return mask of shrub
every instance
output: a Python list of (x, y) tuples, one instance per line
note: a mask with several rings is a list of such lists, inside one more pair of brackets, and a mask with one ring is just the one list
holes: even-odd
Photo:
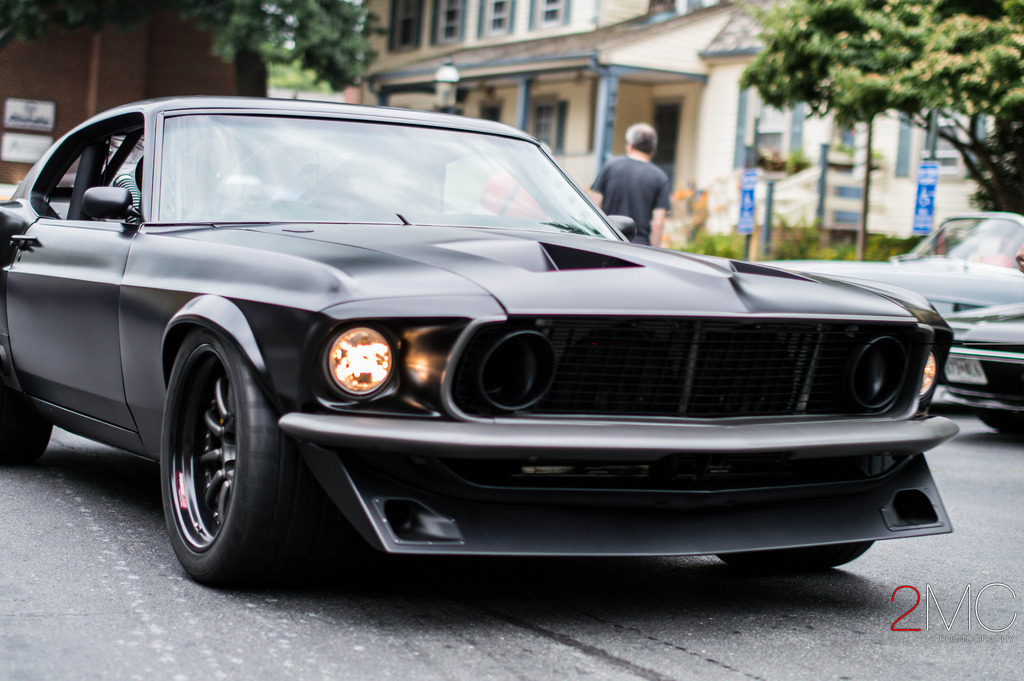
[(893, 256), (908, 253), (921, 240), (921, 236), (903, 237), (897, 237), (879, 234), (870, 234), (865, 249), (865, 260), (878, 261), (887, 261)]
[(799, 148), (790, 152), (786, 159), (784, 169), (787, 174), (794, 174), (802, 171), (810, 167), (811, 163), (803, 149)]
[(682, 250), (698, 254), (715, 256), (733, 259), (746, 259), (745, 247), (746, 241), (744, 236), (736, 234), (711, 234), (701, 231), (695, 235), (693, 240), (683, 245)]
[[(856, 234), (849, 231), (828, 230), (822, 229), (815, 224), (789, 224), (780, 219), (773, 229), (770, 256), (765, 259), (778, 260), (854, 260), (856, 256)], [(738, 259), (746, 259), (745, 246), (746, 238), (736, 234), (708, 234), (700, 230), (692, 239), (681, 245), (680, 250), (696, 253)], [(909, 252), (919, 241), (920, 237), (897, 237), (881, 234), (869, 234), (865, 250), (865, 261), (886, 261), (893, 256)]]

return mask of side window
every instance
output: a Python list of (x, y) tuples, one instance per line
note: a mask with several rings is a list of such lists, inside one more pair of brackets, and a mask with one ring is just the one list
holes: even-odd
[(123, 132), (100, 139), (86, 146), (70, 165), (49, 193), (46, 200), (47, 214), (62, 219), (87, 219), (82, 209), (82, 197), (86, 189), (97, 186), (121, 186), (127, 188), (132, 195), (136, 208), (140, 208), (141, 198), (142, 159), (144, 150), (144, 143), (141, 130)]
[(534, 103), (531, 133), (546, 145), (549, 151), (557, 155), (564, 154), (568, 101), (551, 100)]
[(937, 123), (939, 130), (942, 134), (935, 134), (934, 149), (926, 148), (929, 140), (926, 134), (923, 145), (922, 158), (932, 158), (939, 163), (941, 175), (948, 175), (963, 176), (966, 171), (962, 157), (954, 145), (945, 135), (964, 140), (967, 135), (960, 131), (967, 126), (966, 120), (958, 120), (945, 116), (939, 116)]
[(542, 28), (547, 28), (563, 24), (567, 18), (565, 11), (565, 0), (541, 0), (537, 8), (537, 14), (534, 19), (536, 25)]
[(422, 0), (393, 0), (392, 8), (390, 46), (391, 51), (399, 51), (413, 49), (419, 46), (421, 25)]
[(62, 219), (67, 219), (71, 196), (79, 166), (79, 159), (76, 159), (61, 178), (56, 186), (50, 193), (47, 203), (51, 217), (58, 217)]
[(133, 199), (134, 208), (141, 211), (142, 183), (142, 161), (144, 150), (144, 138), (138, 137), (133, 141), (133, 136), (121, 135), (110, 139), (108, 157), (103, 174), (105, 184), (127, 188)]
[(481, 10), (480, 37), (488, 37), (504, 35), (511, 33), (513, 20), (513, 0), (486, 0)]

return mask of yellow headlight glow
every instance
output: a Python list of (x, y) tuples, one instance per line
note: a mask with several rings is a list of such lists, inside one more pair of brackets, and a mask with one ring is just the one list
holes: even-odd
[(922, 381), (919, 393), (922, 397), (926, 395), (933, 386), (937, 378), (937, 361), (934, 353), (930, 352), (926, 362), (922, 377)]
[(330, 348), (328, 358), (328, 372), (337, 385), (346, 392), (355, 395), (366, 395), (375, 391), (385, 383), (390, 375), (392, 367), (392, 351), (387, 339), (380, 333), (367, 327), (357, 327), (344, 332), (335, 339)]

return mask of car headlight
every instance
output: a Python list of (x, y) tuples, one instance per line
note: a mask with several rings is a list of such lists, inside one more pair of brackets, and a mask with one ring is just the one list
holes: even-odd
[(919, 394), (922, 397), (926, 396), (933, 387), (937, 379), (937, 375), (938, 367), (936, 358), (934, 353), (930, 351), (923, 371), (921, 384)]
[(345, 331), (336, 337), (329, 347), (327, 362), (328, 373), (336, 386), (346, 393), (355, 396), (366, 396), (381, 388), (388, 380), (391, 374), (393, 365), (393, 354), (390, 342), (379, 332), (369, 327), (357, 327)]

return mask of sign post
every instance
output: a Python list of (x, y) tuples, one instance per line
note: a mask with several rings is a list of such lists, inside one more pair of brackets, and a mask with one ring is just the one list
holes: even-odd
[(755, 195), (758, 179), (758, 171), (755, 169), (745, 170), (742, 176), (741, 185), (741, 199), (739, 219), (737, 226), (737, 233), (743, 235), (750, 235), (754, 232), (755, 222)]
[(939, 173), (939, 164), (935, 162), (921, 162), (918, 172), (916, 198), (913, 221), (913, 235), (926, 235), (930, 233), (934, 222), (935, 196)]
[(751, 247), (752, 237), (755, 227), (755, 221), (756, 191), (758, 179), (758, 169), (744, 170), (741, 181), (741, 198), (739, 220), (737, 224), (737, 233), (746, 236), (744, 250), (745, 258), (751, 258)]

